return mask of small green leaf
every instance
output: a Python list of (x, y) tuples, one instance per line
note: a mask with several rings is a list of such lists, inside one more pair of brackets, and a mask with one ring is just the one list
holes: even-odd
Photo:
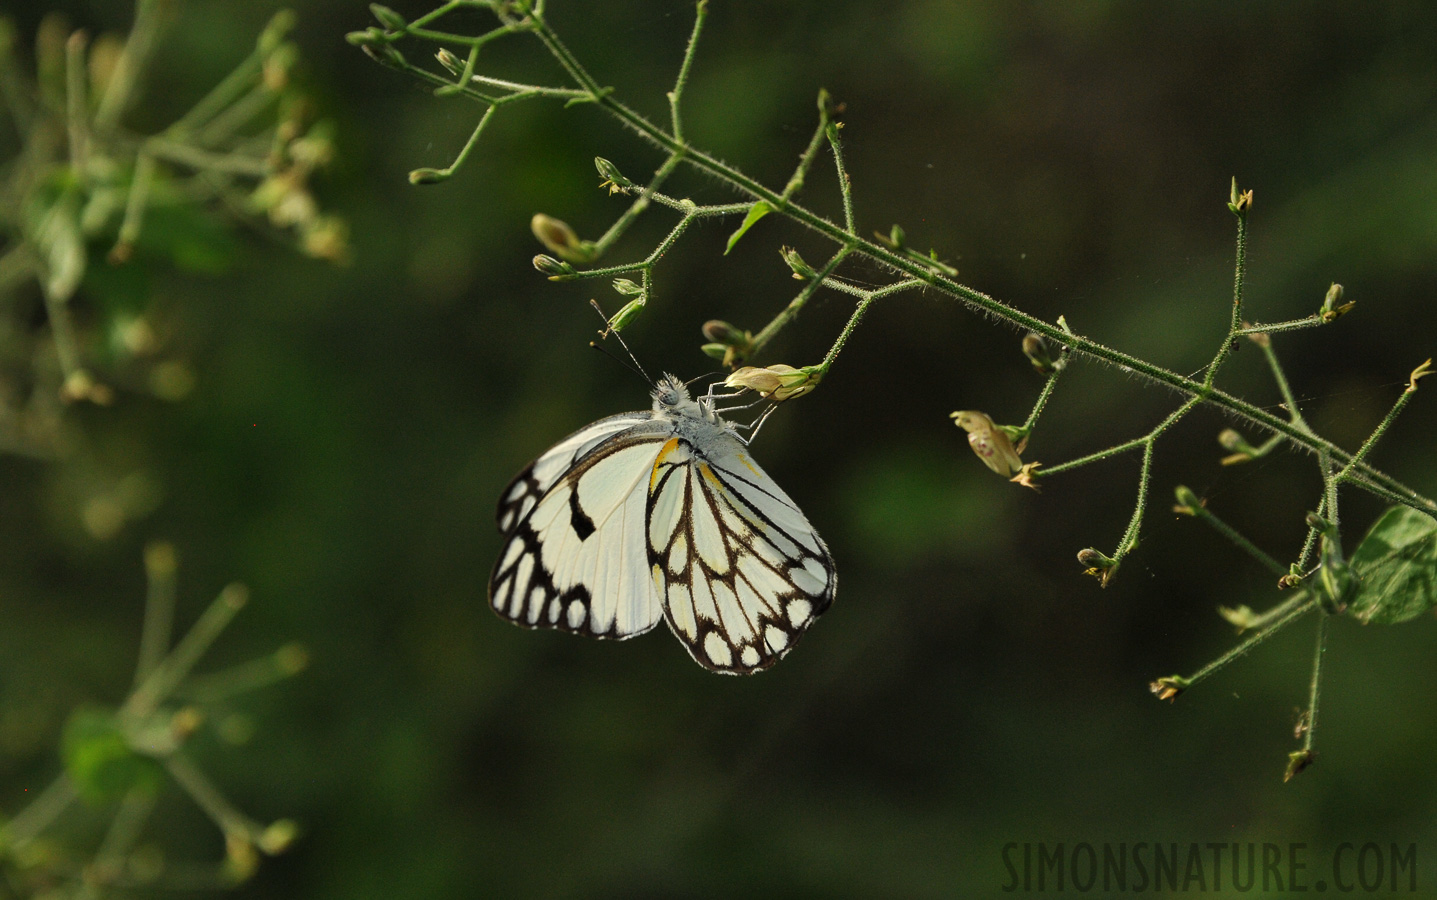
[(62, 740), (62, 756), (66, 771), (82, 797), (93, 803), (103, 803), (118, 799), (134, 788), (156, 791), (163, 778), (163, 769), (158, 761), (137, 753), (128, 745), (112, 711), (92, 706), (76, 708), (65, 725)]
[(726, 256), (746, 232), (773, 209), (771, 205), (765, 201), (759, 200), (751, 207), (742, 224), (729, 238), (725, 252)]
[(1395, 624), (1411, 620), (1437, 605), (1437, 519), (1407, 507), (1393, 507), (1378, 520), (1353, 553), (1350, 565), (1361, 580), (1350, 608), (1353, 615), (1364, 623)]

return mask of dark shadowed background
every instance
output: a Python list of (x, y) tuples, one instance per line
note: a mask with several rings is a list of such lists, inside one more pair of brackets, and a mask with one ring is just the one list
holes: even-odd
[[(1006, 842), (1308, 842), (1317, 859), (1342, 841), (1417, 843), (1421, 886), (1433, 884), (1437, 662), (1431, 616), (1398, 628), (1335, 622), (1327, 649), (1317, 765), (1287, 785), (1280, 779), (1310, 675), (1312, 622), (1303, 622), (1169, 706), (1148, 693), (1152, 677), (1195, 669), (1235, 641), (1215, 607), (1277, 603), (1273, 577), (1198, 523), (1169, 513), (1173, 486), (1183, 483), (1285, 563), (1295, 557), (1320, 488), (1312, 460), (1282, 452), (1247, 467), (1219, 467), (1221, 416), (1199, 410), (1159, 443), (1145, 540), (1106, 591), (1080, 571), (1076, 550), (1115, 547), (1133, 507), (1137, 456), (1052, 478), (1040, 495), (1006, 483), (978, 464), (947, 413), (968, 408), (1019, 424), (1040, 388), (1013, 332), (935, 295), (905, 294), (875, 306), (818, 392), (781, 408), (754, 451), (827, 539), (841, 573), (837, 603), (775, 670), (739, 680), (702, 671), (665, 630), (619, 645), (512, 628), (487, 610), (484, 586), (499, 545), (492, 509), (506, 480), (553, 441), (594, 419), (648, 405), (644, 384), (587, 346), (599, 323), (586, 300), (620, 305), (606, 283), (550, 284), (531, 268), (530, 215), (544, 211), (595, 238), (625, 206), (597, 187), (596, 154), (640, 180), (661, 158), (592, 108), (529, 104), (502, 111), (465, 167), (447, 184), (411, 187), (408, 170), (449, 163), (482, 111), (373, 64), (342, 37), (373, 22), (358, 2), (300, 1), (303, 77), (337, 130), (338, 159), (316, 191), (352, 224), (353, 264), (335, 269), (237, 227), (235, 261), (222, 275), (157, 273), (152, 296), (195, 369), (197, 388), (181, 403), (123, 394), (111, 408), (75, 408), (89, 449), (83, 465), (0, 456), (0, 811), (13, 811), (55, 775), (60, 724), (79, 702), (116, 702), (128, 688), (143, 604), (142, 546), (163, 537), (179, 548), (182, 624), (231, 579), (247, 583), (253, 599), (204, 664), (235, 663), (295, 639), (311, 650), (306, 673), (243, 701), (256, 733), (238, 748), (201, 731), (193, 752), (236, 804), (262, 820), (293, 816), (305, 836), (240, 890), (253, 898), (1001, 895)], [(687, 96), (690, 140), (780, 188), (812, 131), (820, 86), (840, 102), (859, 225), (865, 234), (901, 222), (914, 246), (935, 248), (976, 289), (1185, 374), (1203, 367), (1227, 327), (1235, 220), (1225, 207), (1231, 176), (1253, 190), (1248, 315), (1269, 322), (1313, 313), (1333, 280), (1359, 305), (1336, 325), (1279, 337), (1275, 345), (1313, 426), (1346, 448), (1356, 448), (1437, 344), (1437, 7), (1426, 4), (714, 3)], [(698, 328), (713, 317), (758, 330), (798, 289), (776, 251), (786, 243), (821, 261), (825, 246), (772, 215), (723, 257), (731, 221), (695, 227), (661, 263), (649, 309), (624, 333), (646, 368), (691, 377), (713, 369)], [(550, 1), (549, 20), (601, 83), (659, 120), (693, 19), (687, 3)], [(1053, 464), (1143, 434), (1178, 403), (1177, 395), (1081, 362), (1066, 375), (1025, 456)], [(187, 3), (165, 39), (136, 122), (166, 123), (244, 55), (275, 3)], [(1436, 493), (1437, 392), (1423, 387), (1371, 460), (1422, 493)], [(822, 292), (759, 362), (817, 363), (851, 311), (851, 299)], [(104, 541), (83, 527), (84, 500), (138, 472), (158, 488), (158, 506)], [(218, 858), (220, 835), (171, 787), (148, 836), (177, 858)], [(128, 2), (11, 5), (25, 37), (49, 5), (94, 31), (128, 26)], [(558, 81), (538, 42), (520, 37), (486, 50), (482, 72)], [(1269, 408), (1280, 400), (1255, 346), (1231, 360), (1219, 384)], [(605, 262), (643, 257), (675, 220), (653, 209)], [(832, 165), (821, 157), (801, 199), (827, 216), (842, 216)], [(1384, 506), (1349, 490), (1343, 519), (1353, 543)], [(684, 171), (665, 190), (706, 203), (739, 199)]]

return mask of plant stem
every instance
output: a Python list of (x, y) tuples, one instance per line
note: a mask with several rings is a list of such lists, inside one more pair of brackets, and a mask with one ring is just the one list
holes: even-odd
[(173, 693), (203, 654), (228, 624), (247, 600), (247, 593), (241, 585), (233, 584), (226, 587), (174, 649), (132, 693), (120, 709), (120, 717), (125, 718), (140, 719), (150, 714)]
[(851, 180), (845, 168), (839, 132), (842, 123), (832, 122), (827, 125), (825, 133), (833, 151), (845, 217), (846, 233), (852, 237), (856, 237), (856, 230), (852, 198), (852, 189)]
[(1188, 678), (1188, 687), (1193, 686), (1249, 652), (1257, 646), (1317, 606), (1317, 600), (1312, 597), (1303, 596), (1303, 602), (1294, 605), (1281, 616), (1267, 626), (1200, 669)]
[(1307, 728), (1303, 748), (1306, 752), (1312, 749), (1317, 721), (1322, 665), (1328, 624), (1330, 616), (1324, 613), (1318, 616), (1316, 644), (1310, 688), (1310, 694), (1307, 715)]
[(1262, 333), (1270, 334), (1296, 330), (1319, 326), (1326, 324), (1318, 313), (1304, 318), (1276, 323), (1250, 325), (1237, 329), (1234, 333), (1239, 336)]
[(683, 136), (680, 108), (683, 89), (686, 85), (691, 66), (707, 12), (707, 0), (698, 0), (694, 25), (673, 90), (668, 95), (671, 111), (672, 131), (675, 141), (682, 144), (685, 140)]
[(1270, 341), (1260, 341), (1259, 345), (1263, 352), (1270, 369), (1281, 393), (1292, 424), (1310, 432), (1302, 415), (1296, 399), (1291, 389), (1284, 372)]
[(1065, 347), (1060, 353), (1055, 369), (1048, 375), (1044, 385), (1027, 419), (1021, 429), (1024, 435), (1031, 433), (1039, 417), (1046, 406), (1056, 386), (1058, 378), (1066, 368), (1066, 362), (1070, 351)]
[(820, 374), (826, 374), (871, 303), (879, 299), (910, 289), (923, 286), (923, 282), (916, 279), (909, 279), (867, 292), (863, 292), (853, 313), (833, 345), (817, 368)]
[(1336, 482), (1345, 482), (1349, 480), (1354, 468), (1360, 465), (1368, 453), (1376, 444), (1401, 412), (1410, 399), (1415, 390), (1409, 387), (1401, 393), (1391, 409), (1335, 478)]
[(841, 247), (789, 304), (754, 337), (751, 346), (750, 356), (754, 356), (784, 327), (795, 318), (806, 303), (817, 291), (824, 281), (852, 251), (850, 247)]
[(1203, 521), (1250, 555), (1265, 567), (1279, 576), (1287, 575), (1289, 571), (1274, 558), (1259, 548), (1243, 535), (1199, 504), (1187, 508), (1194, 517)]
[(78, 796), (74, 785), (67, 774), (62, 773), (24, 808), (7, 822), (0, 826), (0, 843), (12, 850), (22, 847), (32, 841), (70, 807)]
[(1218, 370), (1232, 352), (1237, 332), (1242, 328), (1242, 307), (1245, 279), (1246, 257), (1246, 213), (1240, 210), (1236, 214), (1238, 224), (1237, 228), (1233, 298), (1230, 325), (1227, 337), (1222, 342), (1215, 357), (1208, 367), (1202, 385), (1204, 389), (1211, 389)]

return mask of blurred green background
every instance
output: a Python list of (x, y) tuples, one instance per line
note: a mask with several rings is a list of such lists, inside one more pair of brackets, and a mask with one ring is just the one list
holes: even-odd
[[(252, 897), (989, 896), (1007, 880), (999, 851), (1009, 841), (1307, 842), (1318, 859), (1342, 841), (1418, 843), (1419, 888), (1437, 891), (1434, 621), (1389, 628), (1337, 621), (1330, 635), (1316, 766), (1288, 785), (1280, 777), (1310, 674), (1312, 623), (1300, 624), (1170, 706), (1148, 694), (1153, 676), (1191, 671), (1234, 643), (1214, 607), (1277, 603), (1272, 577), (1200, 525), (1166, 511), (1179, 482), (1285, 562), (1295, 556), (1319, 489), (1312, 461), (1282, 452), (1248, 467), (1220, 468), (1222, 418), (1201, 410), (1159, 444), (1146, 540), (1106, 591), (1081, 574), (1074, 552), (1115, 546), (1131, 513), (1138, 458), (1124, 457), (1024, 492), (982, 468), (946, 415), (959, 408), (1021, 423), (1040, 386), (1011, 332), (933, 295), (906, 294), (874, 307), (820, 391), (784, 407), (765, 428), (755, 452), (826, 537), (842, 575), (837, 603), (783, 664), (752, 679), (719, 678), (697, 667), (664, 630), (621, 645), (512, 628), (486, 609), (485, 582), (499, 545), (492, 510), (507, 479), (555, 440), (596, 418), (648, 405), (645, 385), (586, 346), (599, 324), (586, 300), (620, 305), (604, 282), (553, 285), (533, 271), (529, 216), (542, 211), (595, 238), (625, 205), (597, 187), (596, 154), (640, 180), (661, 158), (592, 108), (529, 104), (502, 111), (461, 173), (439, 187), (410, 187), (409, 169), (449, 164), (481, 111), (373, 64), (342, 37), (373, 22), (358, 2), (299, 2), (302, 78), (336, 128), (338, 159), (315, 189), (352, 227), (353, 264), (336, 269), (237, 226), (235, 262), (216, 276), (154, 271), (151, 302), (198, 379), (180, 403), (122, 392), (112, 407), (73, 407), (85, 449), (56, 463), (0, 455), (0, 810), (12, 813), (55, 775), (60, 725), (79, 702), (117, 702), (129, 687), (144, 593), (142, 546), (160, 537), (179, 547), (182, 626), (230, 579), (246, 582), (254, 598), (203, 665), (235, 663), (297, 639), (313, 654), (305, 674), (242, 701), (257, 730), (240, 748), (201, 731), (193, 753), (239, 806), (263, 821), (293, 816), (306, 834), (238, 891)], [(819, 87), (841, 102), (859, 226), (867, 233), (901, 222), (914, 246), (936, 248), (972, 287), (1185, 374), (1204, 366), (1227, 325), (1234, 225), (1225, 205), (1230, 177), (1253, 189), (1248, 312), (1263, 322), (1309, 315), (1335, 279), (1359, 306), (1338, 324), (1276, 339), (1298, 397), (1320, 433), (1355, 449), (1437, 343), (1437, 5), (716, 1), (687, 96), (690, 140), (771, 185), (782, 186), (811, 132)], [(827, 256), (812, 238), (770, 216), (724, 258), (729, 222), (694, 228), (658, 268), (655, 298), (626, 336), (646, 368), (690, 377), (711, 370), (698, 327), (716, 316), (756, 330), (797, 291), (777, 247)], [(625, 101), (659, 119), (693, 19), (687, 3), (551, 1), (549, 19), (580, 59)], [(243, 56), (277, 3), (181, 5), (133, 120), (170, 122)], [(1025, 457), (1056, 463), (1144, 433), (1178, 402), (1117, 372), (1079, 364), (1066, 376)], [(1428, 497), (1437, 492), (1437, 406), (1423, 389), (1372, 459)], [(847, 318), (849, 299), (821, 293), (761, 362), (816, 363)], [(220, 835), (171, 787), (147, 836), (176, 858), (219, 858)], [(158, 503), (103, 541), (84, 526), (85, 503), (140, 474)], [(115, 0), (9, 4), (25, 41), (51, 7), (93, 31), (126, 29), (131, 5)], [(480, 69), (502, 77), (558, 79), (535, 41), (495, 44)], [(1280, 400), (1255, 347), (1243, 348), (1219, 381), (1262, 405)], [(674, 219), (654, 209), (606, 262), (642, 257)], [(801, 199), (828, 216), (842, 215), (831, 166), (821, 158)], [(1383, 505), (1348, 492), (1343, 517), (1353, 543)], [(706, 203), (738, 199), (684, 172), (665, 190)]]

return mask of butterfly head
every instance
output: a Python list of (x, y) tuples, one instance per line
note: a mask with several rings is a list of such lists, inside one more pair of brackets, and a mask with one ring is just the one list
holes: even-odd
[(665, 374), (657, 380), (652, 395), (654, 399), (656, 411), (673, 411), (686, 402), (690, 401), (690, 396), (686, 386), (680, 379), (670, 374)]
[(666, 373), (657, 380), (652, 395), (654, 399), (653, 412), (663, 415), (701, 418), (713, 421), (716, 417), (703, 402), (692, 400), (686, 384), (675, 376)]

